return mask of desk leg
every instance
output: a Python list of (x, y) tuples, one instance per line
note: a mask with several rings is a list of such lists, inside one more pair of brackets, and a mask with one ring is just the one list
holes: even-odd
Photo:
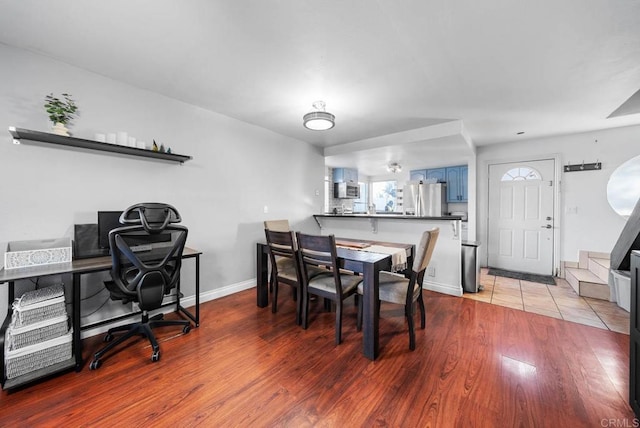
[(257, 267), (256, 271), (257, 287), (257, 307), (268, 307), (268, 265), (267, 254), (265, 250), (266, 245), (259, 243), (257, 244), (256, 259), (256, 263)]
[(73, 277), (72, 296), (73, 294), (72, 311), (73, 341), (73, 346), (76, 362), (76, 371), (79, 372), (82, 368), (83, 363), (81, 333), (81, 322), (80, 291), (81, 275), (78, 273), (74, 273)]
[(195, 293), (196, 307), (195, 309), (196, 313), (195, 318), (195, 323), (196, 327), (199, 327), (200, 314), (200, 310), (199, 306), (200, 302), (200, 255), (198, 254), (195, 261), (196, 264), (195, 269)]
[(195, 258), (195, 316), (188, 310), (181, 305), (180, 297), (181, 291), (181, 280), (178, 281), (177, 285), (177, 289), (176, 312), (181, 313), (189, 319), (194, 323), (195, 327), (199, 327), (200, 314), (200, 310), (199, 306), (200, 302), (200, 255), (196, 253)]
[(364, 264), (363, 280), (364, 284), (363, 309), (363, 352), (366, 357), (372, 360), (377, 358), (379, 351), (379, 314), (377, 308), (377, 303), (379, 299), (379, 267), (373, 263)]

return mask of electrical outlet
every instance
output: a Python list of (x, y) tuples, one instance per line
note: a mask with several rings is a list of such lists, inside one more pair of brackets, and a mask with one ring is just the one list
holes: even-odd
[(430, 265), (427, 269), (427, 275), (431, 277), (435, 277), (436, 275), (435, 267), (431, 266)]
[(264, 213), (267, 214), (268, 212), (268, 207), (266, 204), (263, 209)]

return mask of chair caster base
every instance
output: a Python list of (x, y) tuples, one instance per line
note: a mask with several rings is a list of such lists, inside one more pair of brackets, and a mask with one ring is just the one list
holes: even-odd
[(90, 367), (89, 365), (90, 370), (95, 370), (99, 368), (102, 364), (102, 361), (98, 359), (95, 359), (90, 363)]
[(154, 362), (158, 362), (160, 359), (160, 351), (158, 350), (159, 351), (154, 351), (151, 357), (151, 361)]

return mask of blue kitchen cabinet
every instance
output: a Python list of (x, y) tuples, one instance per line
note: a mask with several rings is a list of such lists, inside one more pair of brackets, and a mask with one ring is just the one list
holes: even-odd
[(413, 170), (410, 171), (410, 181), (429, 181), (447, 184), (447, 202), (468, 202), (468, 165), (438, 168)]
[(426, 172), (426, 179), (430, 181), (434, 181), (439, 183), (443, 183), (447, 181), (446, 170), (446, 168), (437, 168), (435, 169), (427, 169)]
[(333, 168), (333, 182), (338, 183), (345, 182), (358, 183), (358, 173), (357, 169), (347, 168)]
[(424, 181), (426, 180), (426, 176), (427, 170), (425, 169), (421, 169), (419, 170), (411, 170), (410, 173), (410, 181)]
[(434, 169), (428, 169), (410, 170), (410, 181), (427, 181), (446, 182), (446, 168), (438, 168)]
[(468, 166), (463, 166), (447, 167), (446, 170), (447, 194), (447, 202), (468, 202)]

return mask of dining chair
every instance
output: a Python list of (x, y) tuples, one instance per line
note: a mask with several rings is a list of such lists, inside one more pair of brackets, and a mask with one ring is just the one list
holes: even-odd
[(284, 283), (290, 286), (294, 289), (294, 299), (296, 302), (296, 324), (301, 325), (301, 317), (300, 302), (302, 301), (301, 294), (302, 288), (300, 278), (300, 271), (298, 263), (296, 246), (293, 232), (289, 231), (278, 231), (265, 229), (265, 233), (272, 267), (272, 313), (277, 313), (279, 283)]
[(264, 228), (270, 230), (274, 231), (285, 232), (290, 231), (290, 228), (289, 223), (287, 219), (282, 219), (280, 220), (265, 220), (264, 223)]
[[(434, 250), (439, 234), (439, 228), (434, 228), (423, 233), (415, 254), (409, 277), (385, 271), (379, 273), (379, 298), (377, 310), (379, 311), (381, 301), (404, 305), (409, 331), (409, 347), (411, 351), (415, 349), (414, 311), (415, 303), (419, 305), (421, 313), (421, 329), (425, 329), (425, 307), (422, 294), (422, 285), (425, 272)], [(357, 326), (359, 332), (362, 327), (362, 299), (360, 299), (358, 307), (358, 317)], [(358, 284), (357, 293), (361, 295), (364, 293), (363, 284)]]
[[(274, 278), (274, 274), (275, 270), (273, 267), (280, 263), (279, 270), (290, 270), (294, 268), (294, 267), (289, 258), (283, 257), (275, 257), (275, 263), (273, 259), (271, 261), (272, 265), (271, 274), (269, 277), (269, 291), (273, 293), (275, 279)], [(263, 221), (265, 232), (268, 230), (282, 232), (286, 232), (290, 231), (289, 223), (287, 219), (281, 219), (277, 220), (267, 220)]]
[[(305, 330), (308, 326), (309, 300), (310, 294), (335, 302), (336, 310), (335, 344), (340, 345), (342, 338), (342, 315), (343, 301), (356, 293), (358, 285), (364, 278), (339, 270), (335, 240), (334, 235), (324, 236), (303, 234), (297, 231), (298, 254), (301, 270), (301, 274), (303, 285), (302, 302), (302, 325)], [(318, 266), (330, 269), (324, 273), (313, 275)]]

